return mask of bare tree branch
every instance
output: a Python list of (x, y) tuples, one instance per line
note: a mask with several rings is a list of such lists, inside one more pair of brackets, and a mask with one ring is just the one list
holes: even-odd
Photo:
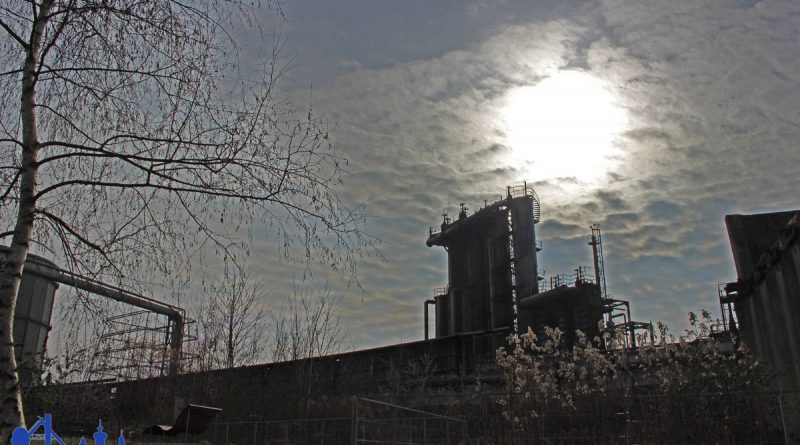
[[(237, 2), (215, 1), (188, 4), (167, 0), (140, 1), (136, 0), (46, 0), (0, 4), (0, 25), (6, 32), (0, 36), (0, 124), (3, 134), (0, 144), (0, 231), (11, 238), (8, 257), (0, 263), (0, 385), (16, 393), (12, 342), (12, 317), (23, 264), (32, 248), (84, 274), (136, 287), (173, 279), (186, 282), (197, 259), (209, 252), (230, 258), (247, 249), (253, 230), (272, 230), (280, 237), (275, 248), (277, 256), (306, 263), (316, 261), (340, 271), (357, 284), (356, 261), (374, 240), (363, 231), (363, 208), (348, 206), (337, 193), (346, 161), (330, 141), (325, 122), (310, 112), (298, 113), (280, 94), (276, 84), (282, 77), (277, 41), (263, 73), (249, 74), (238, 68), (239, 46), (230, 30), (239, 25), (259, 29), (252, 7)], [(0, 399), (0, 441), (5, 443), (12, 428), (24, 422), (21, 405), (12, 398)], [(281, 1), (267, 1), (280, 13)], [(227, 364), (236, 364), (235, 353)], [(229, 335), (229, 346), (237, 340)]]
[(18, 36), (4, 20), (0, 19), (0, 27), (2, 27), (11, 38), (12, 38), (24, 48), (28, 48), (27, 42), (23, 40), (20, 36)]

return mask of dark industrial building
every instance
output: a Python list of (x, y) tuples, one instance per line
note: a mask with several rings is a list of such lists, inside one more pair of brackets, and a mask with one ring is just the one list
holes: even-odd
[(442, 246), (448, 253), (448, 286), (435, 290), (433, 303), (436, 310), (436, 336), (440, 338), (458, 334), (481, 332), (526, 332), (529, 328), (541, 337), (546, 326), (559, 328), (566, 336), (567, 344), (571, 343), (578, 329), (592, 338), (600, 334), (600, 324), (624, 330), (631, 345), (635, 345), (635, 330), (652, 328), (649, 324), (631, 321), (628, 301), (608, 298), (605, 287), (601, 234), (598, 226), (593, 226), (586, 243), (592, 247), (593, 271), (577, 266), (573, 274), (552, 276), (547, 279), (539, 272), (537, 254), (543, 247), (536, 237), (535, 224), (539, 223), (541, 210), (539, 199), (532, 187), (524, 185), (507, 188), (505, 197), (470, 214), (463, 204), (456, 219), (450, 219), (446, 214), (440, 227), (430, 229), (427, 246)]
[(720, 285), (720, 301), (726, 327), (738, 332), (743, 342), (750, 346), (756, 359), (771, 366), (781, 390), (795, 391), (800, 389), (800, 210), (783, 212), (749, 215), (728, 215), (725, 219), (738, 278), (737, 282)]
[(446, 215), (440, 228), (436, 230), (430, 229), (427, 246), (443, 246), (448, 251), (448, 271), (449, 285), (435, 296), (436, 318), (436, 336), (441, 337), (456, 334), (494, 330), (511, 330), (516, 320), (524, 329), (530, 324), (528, 311), (515, 313), (515, 305), (519, 300), (538, 293), (537, 260), (537, 246), (534, 225), (539, 222), (540, 208), (538, 198), (531, 187), (508, 187), (505, 199), (487, 205), (470, 215), (463, 203), (457, 218), (451, 221)]

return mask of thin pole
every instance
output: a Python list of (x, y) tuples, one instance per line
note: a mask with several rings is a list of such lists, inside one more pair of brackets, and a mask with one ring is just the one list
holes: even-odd
[(427, 417), (423, 415), (423, 432), (422, 445), (427, 445)]
[(187, 415), (185, 425), (185, 431), (184, 433), (185, 443), (188, 443), (189, 424), (190, 420), (191, 412), (191, 405), (187, 405)]
[(778, 398), (781, 417), (783, 430), (784, 434), (784, 441), (785, 445), (789, 445), (791, 443), (790, 440), (784, 408), (782, 398), (782, 391), (778, 391)]
[(357, 445), (358, 439), (358, 399), (355, 394), (352, 399), (352, 414), (351, 437), (351, 445)]

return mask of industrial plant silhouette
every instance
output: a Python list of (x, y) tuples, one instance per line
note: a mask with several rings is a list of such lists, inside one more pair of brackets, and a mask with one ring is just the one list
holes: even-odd
[[(652, 324), (632, 320), (629, 301), (612, 297), (606, 286), (602, 233), (596, 224), (587, 228), (587, 255), (592, 261), (589, 267), (576, 267), (571, 273), (547, 276), (539, 270), (538, 253), (543, 249), (534, 229), (541, 219), (540, 199), (529, 184), (506, 188), (501, 198), (471, 212), (464, 203), (454, 218), (444, 215), (440, 225), (428, 229), (427, 246), (442, 246), (447, 252), (448, 284), (433, 291), (432, 298), (421, 298), (425, 322), (425, 340), (300, 360), (190, 373), (180, 372), (184, 334), (175, 331), (184, 321), (181, 310), (109, 288), (69, 278), (57, 271), (44, 273), (42, 263), (24, 272), (57, 282), (90, 287), (120, 301), (134, 302), (142, 309), (151, 306), (174, 322), (164, 332), (165, 362), (160, 377), (125, 381), (118, 379), (64, 386), (59, 394), (62, 400), (80, 399), (89, 390), (107, 398), (106, 410), (112, 412), (116, 422), (145, 426), (173, 418), (179, 403), (189, 401), (223, 409), (219, 420), (209, 427), (213, 443), (223, 443), (240, 430), (224, 423), (247, 419), (284, 419), (338, 418), (344, 411), (357, 420), (345, 422), (357, 439), (360, 411), (356, 394), (390, 394), (393, 402), (424, 403), (428, 410), (448, 410), (460, 405), (459, 415), (473, 416), (469, 427), (489, 438), (486, 413), (498, 407), (482, 408), (478, 416), (463, 395), (484, 388), (501, 392), (507, 385), (495, 359), (498, 348), (507, 346), (508, 335), (530, 331), (544, 339), (548, 328), (557, 327), (564, 335), (564, 349), (576, 342), (576, 331), (601, 340), (597, 346), (601, 351), (622, 350), (633, 364), (643, 360), (637, 341), (654, 345)], [(800, 210), (760, 215), (729, 215), (726, 220), (738, 280), (718, 286), (721, 319), (703, 341), (721, 342), (729, 355), (746, 345), (761, 365), (767, 366), (780, 393), (763, 392), (768, 400), (780, 400), (780, 418), (791, 415), (797, 404), (784, 404), (781, 397), (800, 391), (800, 342), (793, 326), (800, 326)], [(617, 430), (631, 438), (633, 424), (649, 422), (658, 416), (634, 413), (627, 391), (594, 404), (596, 419), (613, 436)], [(714, 405), (723, 420), (763, 410), (759, 402), (722, 399)], [(626, 384), (635, 393), (653, 391), (654, 382), (631, 375)], [(61, 411), (58, 415), (70, 418), (70, 423), (85, 424), (88, 420), (78, 412)], [(435, 309), (435, 335), (428, 333), (428, 313), (431, 306)], [(415, 385), (434, 400), (410, 396), (409, 388)], [(611, 331), (622, 342), (607, 343), (602, 333)], [(252, 438), (265, 436), (255, 423)], [(784, 422), (783, 432), (797, 427)], [(291, 437), (288, 425), (280, 434)], [(95, 436), (96, 443), (105, 443), (103, 436)], [(581, 429), (584, 424), (579, 422), (569, 428)], [(666, 410), (664, 401), (654, 404)], [(697, 351), (707, 347), (699, 341)], [(558, 425), (573, 424), (559, 419)], [(624, 414), (622, 427), (616, 422)], [(736, 413), (726, 411), (735, 405)], [(19, 441), (28, 433), (20, 432)]]

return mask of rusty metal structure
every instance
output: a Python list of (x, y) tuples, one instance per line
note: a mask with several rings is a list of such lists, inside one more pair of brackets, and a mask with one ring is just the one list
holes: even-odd
[(604, 260), (601, 229), (597, 223), (590, 226), (591, 233), (586, 242), (592, 247), (594, 280), (598, 287), (601, 300), (604, 328), (621, 331), (623, 342), (622, 347), (636, 349), (637, 331), (643, 331), (649, 335), (650, 341), (654, 343), (653, 323), (636, 321), (631, 318), (630, 304), (628, 300), (613, 298), (609, 295), (606, 284)]
[[(97, 350), (90, 362), (88, 374), (95, 379), (114, 379), (118, 381), (132, 380), (170, 375), (187, 371), (196, 355), (191, 349), (186, 347), (196, 340), (195, 321), (187, 317), (182, 318), (182, 332), (177, 340), (175, 336), (175, 324), (171, 318), (164, 319), (163, 314), (145, 309), (106, 317), (103, 321)], [(177, 345), (173, 342), (178, 340), (182, 342)]]

